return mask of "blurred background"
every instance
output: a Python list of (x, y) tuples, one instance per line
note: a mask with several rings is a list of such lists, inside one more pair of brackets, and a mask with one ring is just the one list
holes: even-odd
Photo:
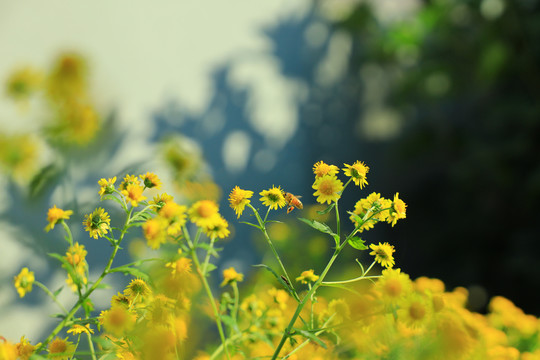
[[(90, 268), (99, 273), (110, 252), (108, 244), (90, 238), (82, 231), (81, 218), (99, 205), (97, 181), (101, 178), (153, 171), (165, 181), (164, 190), (189, 203), (206, 196), (217, 200), (233, 231), (217, 264), (220, 270), (233, 264), (249, 275), (252, 265), (261, 262), (265, 248), (248, 227), (240, 225), (227, 203), (228, 192), (236, 185), (257, 192), (275, 185), (302, 197), (305, 209), (280, 218), (310, 217), (314, 212), (312, 164), (320, 160), (340, 166), (362, 160), (370, 167), (367, 189), (350, 189), (340, 209), (352, 210), (356, 201), (374, 191), (390, 199), (397, 191), (408, 205), (407, 218), (391, 228), (382, 224), (362, 236), (369, 242), (388, 241), (396, 247), (396, 265), (412, 277), (427, 276), (443, 279), (448, 289), (461, 285), (470, 291), (469, 309), (483, 313), (490, 296), (505, 295), (526, 312), (540, 316), (539, 216), (540, 184), (540, 0), (443, 0), (311, 1), (254, 3), (246, 1), (179, 3), (165, 1), (149, 5), (101, 1), (81, 5), (57, 0), (46, 2), (0, 3), (0, 78), (3, 83), (0, 106), (0, 334), (14, 341), (24, 334), (36, 342), (53, 323), (54, 305), (37, 289), (20, 300), (11, 282), (24, 265), (36, 272), (36, 278), (55, 290), (65, 278), (56, 261), (44, 254), (66, 251), (60, 229), (45, 233), (47, 209), (55, 205), (75, 212), (70, 223), (76, 240), (88, 247)], [(330, 244), (293, 220), (289, 228), (277, 225), (270, 229), (280, 248), (291, 254), (292, 274), (325, 265)], [(101, 292), (95, 307), (107, 307), (114, 289)], [(302, 251), (309, 255), (310, 263), (299, 263), (293, 255)], [(350, 252), (343, 260), (351, 262), (362, 254)], [(111, 285), (120, 287), (127, 280), (114, 277)], [(135, 238), (130, 249), (132, 253), (142, 252)], [(70, 302), (70, 295), (63, 291), (62, 301)]]

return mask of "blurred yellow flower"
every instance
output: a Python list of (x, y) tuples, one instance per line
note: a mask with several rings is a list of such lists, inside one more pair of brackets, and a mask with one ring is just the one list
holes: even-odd
[(162, 217), (159, 216), (154, 218), (147, 220), (142, 226), (143, 233), (149, 247), (153, 249), (158, 249), (162, 244), (166, 242), (168, 221)]
[(49, 343), (48, 348), (49, 353), (48, 358), (52, 359), (61, 360), (67, 360), (73, 356), (76, 349), (76, 347), (71, 341), (67, 341), (67, 337), (63, 339), (57, 337)]
[(88, 334), (92, 334), (94, 333), (93, 329), (90, 328), (90, 324), (81, 325), (79, 324), (75, 324), (67, 331), (68, 335), (70, 333), (74, 335), (76, 335), (84, 333)]
[(123, 336), (126, 332), (130, 331), (134, 326), (137, 318), (136, 314), (124, 307), (117, 306), (105, 311), (100, 312), (99, 320), (100, 324), (104, 327), (107, 332), (115, 336), (119, 337)]
[(223, 271), (223, 275), (224, 279), (222, 283), (221, 284), (222, 287), (233, 282), (239, 282), (243, 281), (243, 274), (239, 273), (232, 267), (229, 268), (224, 270)]
[[(28, 339), (25, 338), (25, 336), (22, 336), (19, 343), (16, 344), (17, 351), (18, 355), (18, 359), (23, 360), (28, 360), (32, 354), (34, 354), (35, 351), (37, 347), (41, 345), (41, 343), (39, 343), (35, 345), (31, 345)], [(0, 359), (4, 359), (1, 357), (0, 355)]]
[(188, 211), (191, 222), (195, 223), (198, 226), (203, 228), (214, 222), (216, 218), (220, 216), (218, 212), (218, 205), (214, 201), (210, 200), (201, 200), (194, 203)]
[(144, 188), (141, 186), (137, 184), (128, 184), (122, 192), (122, 193), (126, 198), (131, 205), (133, 207), (134, 207), (138, 206), (139, 202), (143, 201), (147, 199), (143, 194)]
[(230, 232), (228, 228), (228, 223), (223, 217), (219, 216), (214, 218), (212, 222), (210, 222), (205, 226), (203, 228), (206, 235), (211, 238), (218, 238), (222, 239), (229, 236)]
[(303, 271), (300, 276), (296, 278), (296, 281), (300, 281), (301, 283), (306, 284), (309, 282), (314, 282), (318, 280), (319, 278), (319, 276), (314, 274), (314, 272), (311, 268), (310, 270)]
[(17, 101), (25, 101), (40, 87), (43, 75), (38, 71), (30, 67), (22, 67), (22, 68), (15, 70), (8, 79), (6, 85), (6, 92), (8, 96)]
[(34, 273), (30, 271), (27, 267), (24, 267), (18, 275), (14, 277), (14, 285), (18, 293), (21, 298), (25, 296), (27, 292), (28, 293), (32, 291), (32, 286), (35, 280)]

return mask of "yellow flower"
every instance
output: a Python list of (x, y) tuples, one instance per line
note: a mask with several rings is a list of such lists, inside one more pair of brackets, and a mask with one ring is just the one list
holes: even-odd
[(399, 300), (405, 295), (412, 291), (412, 283), (408, 275), (404, 273), (401, 273), (401, 269), (395, 269), (389, 268), (382, 271), (382, 277), (379, 278), (375, 285), (375, 289), (382, 295), (382, 301), (386, 303), (394, 303)]
[(241, 189), (237, 186), (231, 191), (229, 197), (230, 207), (234, 209), (234, 210), (237, 215), (237, 219), (242, 214), (246, 205), (250, 203), (249, 197), (250, 199), (253, 195), (253, 191), (245, 190)]
[(79, 324), (74, 324), (68, 331), (67, 329), (67, 333), (72, 333), (70, 334), (76, 335), (84, 333), (88, 334), (92, 334), (94, 333), (93, 329), (90, 328), (90, 324), (81, 325)]
[(413, 328), (417, 328), (425, 325), (431, 316), (432, 305), (428, 303), (426, 298), (420, 295), (415, 293), (411, 293), (402, 303), (401, 301), (398, 311), (398, 316), (399, 320), (403, 321), (406, 325)]
[(120, 183), (119, 187), (121, 191), (126, 190), (128, 185), (132, 184), (139, 185), (140, 187), (140, 182), (138, 177), (134, 175), (131, 175), (127, 174), (124, 178), (122, 182)]
[(375, 261), (379, 263), (386, 268), (391, 268), (394, 266), (395, 262), (392, 254), (395, 252), (394, 247), (386, 242), (384, 243), (379, 243), (379, 245), (371, 244), (370, 247), (373, 251), (369, 254), (375, 256)]
[(17, 360), (18, 358), (17, 346), (8, 341), (7, 342), (4, 338), (0, 336), (0, 339), (3, 339), (4, 341), (0, 343), (0, 360)]
[(265, 190), (260, 192), (261, 197), (260, 200), (263, 204), (263, 205), (268, 206), (272, 209), (276, 210), (285, 206), (286, 205), (286, 201), (283, 194), (283, 190), (279, 187), (272, 186), (269, 190)]
[(53, 206), (53, 207), (48, 210), (47, 219), (47, 221), (50, 223), (46, 226), (45, 231), (48, 231), (47, 232), (54, 228), (55, 225), (65, 219), (67, 220), (73, 214), (73, 210), (67, 210), (65, 211), (61, 209), (56, 207), (56, 205)]
[(144, 188), (141, 186), (137, 184), (127, 184), (124, 190), (122, 190), (122, 193), (131, 204), (134, 207), (138, 206), (138, 203), (146, 199), (146, 197), (142, 195)]
[(119, 306), (124, 307), (127, 309), (131, 306), (131, 300), (126, 295), (119, 293), (117, 293), (117, 295), (112, 296), (111, 301), (111, 307)]
[(328, 313), (331, 317), (333, 314), (333, 324), (339, 324), (344, 322), (350, 320), (350, 309), (348, 303), (343, 299), (334, 299), (329, 302), (328, 308)]
[(145, 281), (139, 278), (137, 279), (133, 279), (124, 291), (124, 294), (133, 301), (136, 297), (142, 299), (151, 295), (151, 291)]
[(117, 177), (112, 177), (114, 178), (109, 178), (108, 180), (104, 178), (100, 179), (98, 182), (101, 188), (100, 187), (99, 195), (102, 197), (107, 194), (111, 194), (114, 192), (115, 188), (114, 184), (115, 184)]
[(344, 164), (345, 166), (344, 171), (345, 175), (351, 177), (354, 183), (362, 189), (365, 185), (369, 185), (366, 179), (366, 175), (369, 171), (369, 167), (362, 162), (357, 161), (352, 165)]
[(21, 298), (25, 296), (27, 292), (28, 293), (32, 291), (32, 286), (35, 280), (34, 273), (30, 271), (27, 267), (24, 267), (18, 275), (14, 277), (14, 285)]
[(27, 100), (33, 92), (37, 90), (41, 84), (42, 76), (39, 72), (29, 67), (25, 67), (14, 71), (8, 79), (6, 86), (7, 95), (16, 100)]
[(185, 225), (187, 216), (186, 213), (187, 207), (183, 205), (178, 205), (173, 201), (169, 201), (164, 204), (158, 212), (160, 216), (167, 220), (168, 224), (168, 228), (167, 231), (169, 235), (174, 236), (178, 234), (182, 231), (182, 227)]
[(186, 257), (182, 257), (177, 260), (173, 262), (166, 263), (166, 267), (171, 268), (171, 273), (173, 276), (177, 274), (180, 275), (191, 273), (192, 262), (191, 259), (185, 258)]
[(84, 245), (80, 245), (76, 242), (74, 245), (69, 247), (64, 258), (65, 258), (68, 263), (72, 265), (74, 271), (78, 278), (78, 285), (75, 284), (74, 280), (68, 271), (68, 277), (66, 281), (70, 286), (73, 291), (76, 292), (80, 283), (87, 284), (88, 265), (85, 259), (87, 252), (84, 247)]
[(316, 178), (319, 178), (323, 176), (328, 175), (333, 176), (338, 174), (339, 170), (338, 166), (333, 165), (329, 165), (323, 162), (324, 161), (320, 161), (316, 163), (315, 163), (313, 167), (313, 171), (314, 173)]
[(167, 236), (167, 231), (166, 231), (168, 224), (167, 220), (163, 218), (158, 216), (158, 217), (147, 220), (142, 226), (143, 233), (147, 241), (148, 246), (153, 249), (158, 249), (162, 244), (166, 242)]
[(67, 341), (67, 337), (63, 339), (57, 337), (57, 338), (50, 342), (48, 348), (49, 354), (48, 358), (60, 360), (67, 360), (73, 356), (76, 349), (76, 347), (71, 341)]
[(143, 182), (145, 187), (148, 188), (153, 188), (160, 189), (162, 184), (159, 178), (153, 173), (148, 172), (144, 175), (140, 175), (140, 177)]
[(159, 211), (164, 205), (170, 201), (173, 201), (174, 197), (166, 193), (164, 193), (154, 196), (153, 200), (148, 203), (156, 206), (156, 210)]
[(82, 224), (86, 226), (85, 231), (89, 231), (89, 236), (95, 239), (103, 236), (109, 232), (110, 228), (110, 220), (109, 213), (105, 212), (103, 208), (97, 208), (93, 213), (85, 215), (85, 219)]
[(404, 200), (399, 199), (399, 193), (395, 193), (394, 199), (391, 206), (387, 220), (387, 222), (392, 224), (392, 228), (395, 225), (398, 219), (402, 219), (406, 218), (406, 209), (407, 205), (402, 201)]
[(228, 229), (228, 223), (223, 217), (219, 216), (220, 217), (215, 217), (213, 221), (205, 226), (203, 228), (206, 235), (211, 238), (218, 238), (222, 239), (228, 236), (231, 233)]
[[(41, 345), (41, 343), (39, 343), (35, 345), (31, 345), (28, 339), (25, 338), (25, 336), (22, 336), (19, 343), (17, 344), (16, 345), (19, 360), (28, 360), (30, 357), (35, 351), (37, 347)], [(1, 357), (0, 355), (0, 359), (5, 359)]]
[(210, 200), (201, 200), (194, 203), (188, 211), (191, 222), (195, 223), (198, 226), (203, 228), (212, 223), (216, 218), (220, 216), (218, 212), (218, 205), (214, 201)]
[(119, 337), (123, 336), (126, 332), (130, 331), (134, 326), (137, 318), (136, 314), (135, 314), (126, 308), (118, 306), (105, 311), (100, 312), (99, 320), (100, 324), (105, 328), (105, 330), (115, 336)]
[(335, 176), (330, 175), (326, 175), (316, 179), (312, 187), (317, 191), (312, 195), (317, 196), (317, 202), (322, 204), (327, 203), (329, 204), (336, 201), (340, 198), (341, 194), (340, 193), (343, 189), (343, 183)]
[(314, 282), (318, 280), (319, 278), (319, 276), (314, 274), (314, 272), (311, 268), (310, 270), (304, 271), (302, 272), (300, 276), (296, 278), (296, 281), (300, 281), (301, 283), (306, 284), (309, 282)]
[(224, 280), (221, 284), (222, 287), (233, 282), (238, 282), (243, 281), (243, 274), (239, 273), (237, 273), (235, 269), (232, 267), (229, 268), (224, 270), (223, 273)]
[(27, 180), (32, 175), (37, 167), (39, 159), (38, 160), (39, 153), (38, 142), (32, 136), (24, 134), (10, 135), (0, 134), (0, 165), (2, 169), (15, 178)]

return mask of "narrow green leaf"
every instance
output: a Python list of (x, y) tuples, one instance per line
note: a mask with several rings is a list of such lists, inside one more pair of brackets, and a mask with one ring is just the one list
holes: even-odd
[(357, 214), (353, 212), (349, 211), (346, 212), (353, 218), (353, 219), (357, 224), (356, 229), (360, 228), (364, 223), (364, 220)]
[(117, 272), (121, 272), (127, 275), (131, 275), (135, 277), (143, 279), (143, 280), (148, 281), (148, 275), (140, 270), (139, 269), (128, 266), (121, 266), (109, 270), (109, 273)]
[(116, 202), (126, 211), (128, 211), (127, 210), (122, 200), (121, 200), (112, 194), (107, 194), (101, 198), (101, 201), (106, 200), (112, 200)]
[(355, 237), (348, 239), (348, 243), (354, 248), (358, 250), (366, 250), (369, 248), (365, 245), (365, 241), (360, 238), (355, 236)]
[(308, 331), (307, 331), (300, 329), (294, 329), (294, 330), (308, 339), (312, 340), (313, 341), (325, 349), (327, 349), (327, 347), (325, 343), (318, 337), (314, 334)]
[(206, 268), (206, 274), (207, 276), (210, 272), (214, 271), (217, 267), (217, 266), (211, 263), (208, 263), (207, 267)]
[(319, 231), (333, 236), (336, 235), (327, 224), (314, 220), (310, 220), (303, 218), (297, 218), (301, 221), (307, 224), (315, 229)]
[(246, 224), (254, 227), (258, 229), (261, 229), (260, 226), (249, 222), (240, 221), (242, 222), (238, 222), (241, 223)]
[(334, 202), (325, 209), (320, 211), (318, 211), (316, 212), (320, 215), (324, 215), (331, 211), (335, 206), (335, 202)]
[(288, 285), (287, 279), (283, 276), (279, 276), (273, 269), (268, 266), (264, 264), (259, 264), (257, 265), (253, 265), (251, 266), (257, 267), (261, 267), (266, 269), (272, 273), (273, 275), (282, 285), (290, 294), (292, 296), (298, 301), (299, 299), (298, 297), (290, 285), (289, 283)]
[(60, 288), (53, 292), (54, 297), (56, 297), (60, 294), (64, 287), (65, 286), (61, 286)]

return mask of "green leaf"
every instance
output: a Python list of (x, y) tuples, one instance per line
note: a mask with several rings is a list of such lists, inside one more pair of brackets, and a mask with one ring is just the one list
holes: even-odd
[(139, 269), (123, 265), (125, 266), (120, 266), (109, 270), (109, 273), (117, 272), (121, 272), (127, 275), (131, 275), (135, 277), (140, 278), (146, 281), (148, 281), (149, 277), (148, 275), (140, 270)]
[(365, 241), (360, 238), (355, 236), (355, 237), (348, 239), (348, 243), (354, 248), (358, 250), (366, 250), (369, 248), (365, 245)]
[(47, 358), (43, 356), (36, 354), (32, 354), (29, 359), (30, 360), (47, 360)]
[(146, 210), (147, 211), (143, 211), (135, 213), (132, 217), (131, 221), (142, 221), (144, 222), (152, 217), (152, 214), (150, 213)]
[(337, 246), (339, 243), (339, 236), (333, 232), (331, 228), (326, 224), (315, 220), (310, 220), (303, 218), (297, 218), (301, 221), (307, 224), (317, 230), (324, 233), (331, 235), (334, 239)]
[(86, 314), (90, 314), (94, 309), (94, 306), (90, 298), (86, 298), (83, 302), (82, 305), (83, 309), (84, 309)]
[(293, 329), (297, 332), (307, 338), (313, 341), (325, 349), (327, 349), (327, 347), (325, 343), (318, 337), (314, 334), (308, 331), (303, 330), (299, 329)]
[(60, 294), (64, 287), (65, 286), (61, 286), (60, 288), (53, 292), (54, 297), (56, 297)]
[(124, 202), (112, 194), (107, 194), (101, 198), (101, 201), (106, 200), (112, 200), (116, 202), (127, 212), (127, 208), (125, 207)]
[(56, 314), (51, 314), (50, 317), (55, 318), (63, 319), (65, 318), (65, 314), (58, 313)]
[(362, 217), (361, 217), (357, 214), (353, 212), (350, 211), (346, 212), (350, 215), (357, 224), (356, 229), (360, 228), (363, 225), (364, 221)]
[(29, 186), (29, 193), (31, 197), (35, 197), (42, 194), (46, 187), (57, 182), (57, 180), (60, 175), (60, 169), (56, 164), (52, 164), (42, 168), (32, 179)]
[(220, 317), (223, 322), (228, 326), (233, 329), (235, 329), (237, 328), (237, 324), (236, 322), (231, 316), (227, 315), (223, 315)]
[(241, 223), (246, 224), (254, 227), (258, 229), (261, 229), (260, 226), (249, 222), (241, 221), (242, 222), (238, 222)]
[(320, 211), (317, 211), (317, 214), (322, 215), (324, 215), (331, 211), (335, 206), (335, 202), (334, 202), (325, 209)]
[(217, 268), (216, 265), (212, 264), (213, 263), (208, 263), (206, 269), (206, 275), (207, 275), (211, 272), (215, 270)]
[(257, 265), (253, 265), (251, 266), (258, 267), (262, 267), (266, 269), (272, 273), (273, 275), (283, 286), (290, 294), (292, 296), (298, 301), (299, 301), (299, 299), (296, 293), (292, 287), (284, 276), (279, 276), (273, 269), (268, 266), (264, 264), (259, 264)]

